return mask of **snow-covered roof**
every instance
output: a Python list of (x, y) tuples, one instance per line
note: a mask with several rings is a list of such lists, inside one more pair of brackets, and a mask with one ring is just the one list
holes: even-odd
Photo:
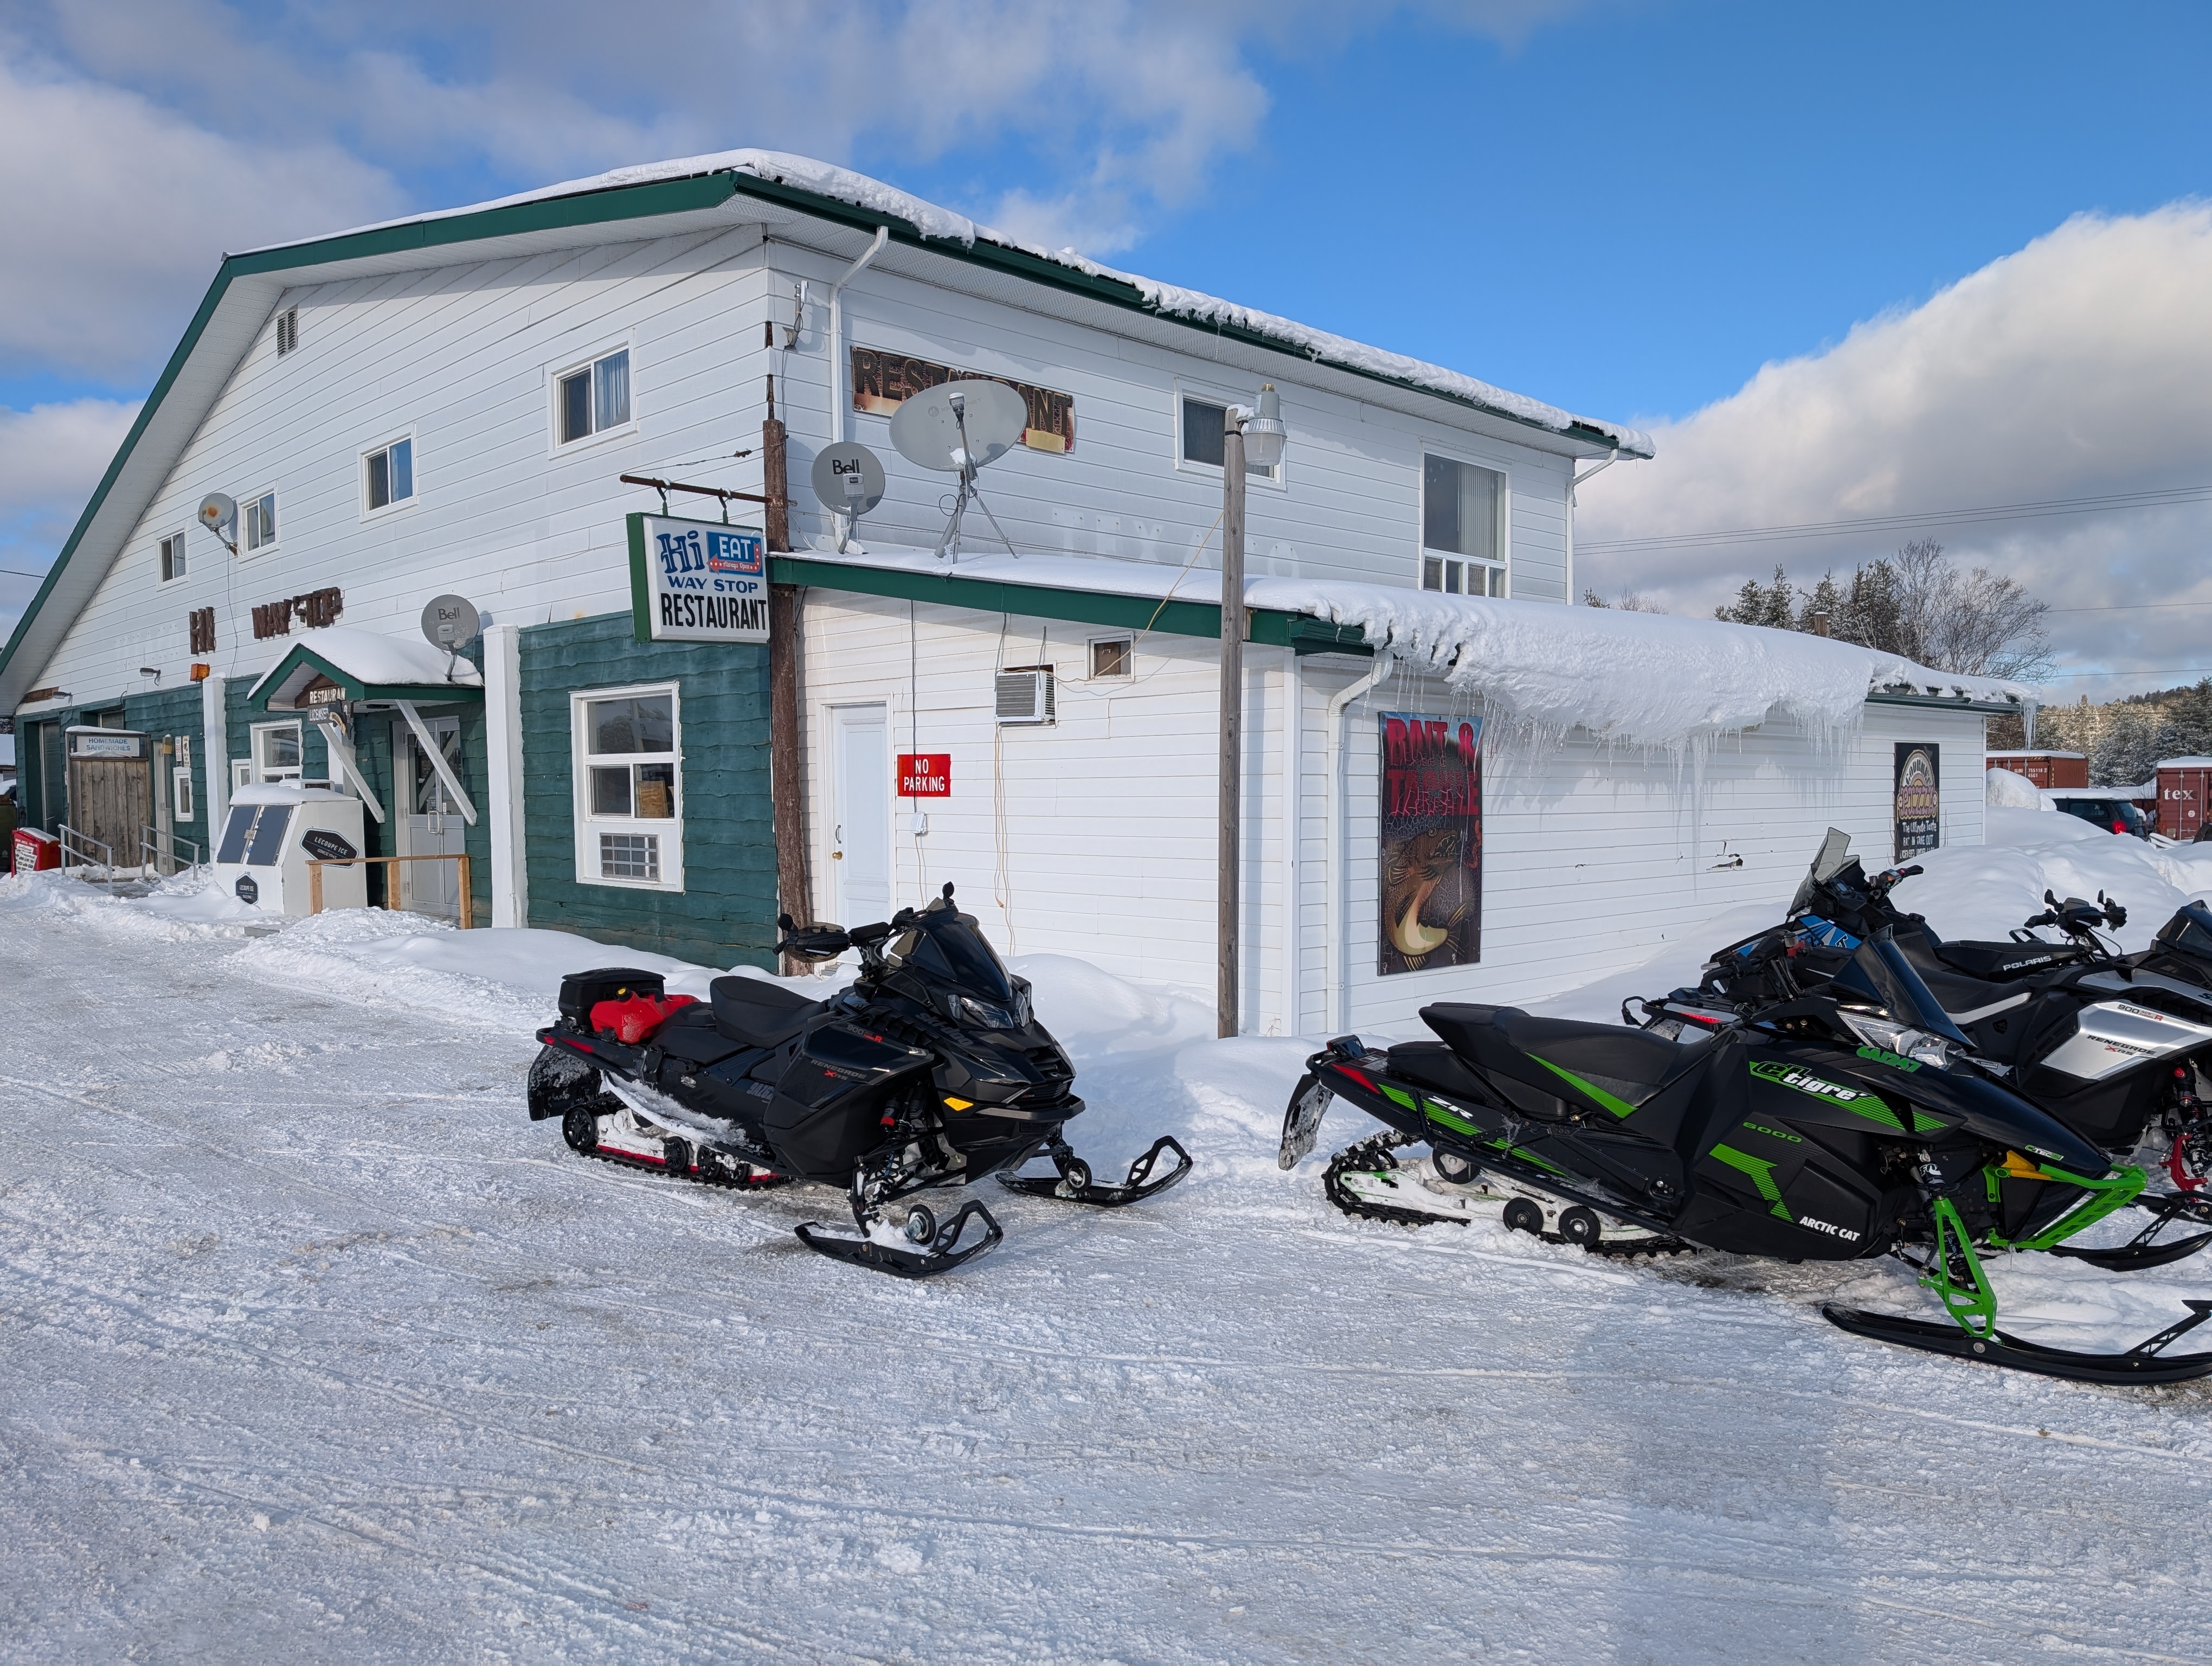
[[(341, 237), (420, 224), (522, 204), (715, 173), (741, 173), (908, 222), (924, 239), (971, 247), (979, 243), (995, 245), (1090, 277), (1117, 281), (1134, 288), (1154, 312), (1188, 321), (1250, 331), (1310, 359), (1468, 400), (1556, 432), (1579, 427), (1607, 436), (1629, 458), (1650, 458), (1655, 453), (1651, 438), (1641, 430), (1577, 415), (1443, 367), (1372, 346), (1214, 296), (1104, 265), (1070, 248), (1054, 250), (1023, 241), (857, 172), (797, 155), (756, 149), (740, 149), (627, 167), (464, 207), (438, 210), (355, 228)], [(301, 246), (289, 242), (270, 249)]]
[(331, 789), (303, 787), (295, 782), (268, 782), (243, 785), (232, 789), (228, 800), (231, 805), (295, 805), (344, 800), (348, 795)]
[(1990, 760), (2002, 760), (2039, 758), (2084, 759), (2086, 755), (2079, 752), (2039, 749), (1989, 750), (1984, 757)]
[[(1352, 581), (1265, 577), (1247, 580), (1247, 607), (1304, 616), (1358, 629), (1365, 644), (1433, 673), (1518, 722), (1551, 734), (1583, 728), (1602, 740), (1640, 748), (1675, 749), (1784, 715), (1820, 733), (1855, 725), (1868, 699), (1895, 695), (2000, 704), (2032, 699), (2032, 690), (2013, 682), (1943, 672), (1859, 646), (1804, 633), (1692, 617), (1462, 596)], [(951, 566), (927, 550), (885, 548), (842, 557), (810, 552), (809, 562), (878, 568), (979, 581), (1220, 605), (1218, 571), (1072, 555), (965, 555)]]
[(300, 632), (292, 648), (249, 690), (249, 702), (269, 690), (271, 698), (292, 699), (318, 672), (305, 662), (309, 655), (345, 679), (367, 687), (422, 687), (446, 685), (480, 690), (483, 674), (467, 660), (454, 660), (422, 638), (392, 635), (357, 627), (331, 626)]
[(2212, 769), (2212, 757), (2197, 756), (2187, 756), (2159, 760), (2154, 767), (2160, 769)]

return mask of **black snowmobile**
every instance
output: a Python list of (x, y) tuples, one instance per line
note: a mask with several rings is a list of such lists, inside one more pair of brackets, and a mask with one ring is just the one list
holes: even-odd
[[(1279, 1161), (1287, 1170), (1310, 1151), (1327, 1107), (1341, 1097), (1391, 1130), (1340, 1152), (1329, 1169), (1331, 1195), (1352, 1212), (1416, 1221), (1452, 1217), (1430, 1201), (1450, 1192), (1505, 1196), (1505, 1224), (1603, 1251), (1705, 1249), (1794, 1261), (1848, 1261), (1892, 1253), (1908, 1262), (1945, 1306), (1949, 1325), (1830, 1305), (1825, 1316), (1846, 1330), (1903, 1346), (2098, 1383), (2169, 1382), (2212, 1374), (2212, 1353), (2168, 1356), (2166, 1346), (2212, 1315), (2212, 1301), (2189, 1302), (2190, 1316), (2122, 1353), (2100, 1356), (2050, 1347), (2005, 1333), (1981, 1257), (1989, 1250), (2069, 1251), (2067, 1241), (2141, 1195), (2143, 1170), (2112, 1165), (2091, 1142), (1980, 1072), (1965, 1057), (1968, 1047), (1896, 945), (1876, 936), (1852, 952), (1860, 981), (1873, 989), (1910, 1053), (1869, 1041), (1832, 991), (1774, 1005), (1750, 1021), (1735, 1014), (1678, 1039), (1632, 1028), (1536, 1018), (1512, 1007), (1440, 1003), (1420, 1012), (1439, 1039), (1374, 1049), (1347, 1036), (1313, 1056), (1286, 1109)], [(1401, 1167), (1393, 1151), (1423, 1142), (1431, 1160)]]
[[(564, 978), (559, 1021), (538, 1034), (544, 1046), (528, 1079), (531, 1117), (560, 1119), (567, 1143), (579, 1152), (712, 1183), (756, 1190), (804, 1179), (847, 1189), (857, 1235), (803, 1224), (796, 1233), (809, 1248), (839, 1260), (913, 1279), (944, 1272), (994, 1247), (1003, 1232), (986, 1207), (972, 1198), (942, 1223), (927, 1204), (891, 1205), (924, 1189), (966, 1186), (993, 1174), (1019, 1193), (1114, 1207), (1157, 1195), (1185, 1177), (1191, 1159), (1177, 1140), (1164, 1136), (1134, 1162), (1123, 1183), (1099, 1183), (1063, 1138), (1066, 1122), (1083, 1111), (1069, 1058), (1031, 1012), (1030, 984), (1008, 972), (946, 885), (940, 898), (872, 926), (795, 927), (785, 915), (778, 952), (823, 960), (857, 948), (862, 966), (852, 987), (825, 1000), (813, 1000), (771, 982), (732, 976), (714, 980), (707, 1003), (665, 994), (659, 975), (617, 968)], [(1039, 1154), (1051, 1158), (1057, 1172), (1023, 1177), (1013, 1171)]]
[[(2027, 921), (2008, 942), (1945, 942), (1921, 916), (1899, 911), (1889, 894), (1917, 866), (1867, 876), (1841, 830), (1831, 829), (1781, 927), (1727, 946), (1711, 958), (1696, 990), (1677, 990), (1664, 1001), (1626, 1004), (1625, 1020), (1660, 1025), (1706, 1023), (1712, 1007), (1741, 1015), (1850, 977), (1859, 942), (1887, 933), (1990, 1073), (2113, 1156), (2129, 1158), (2151, 1139), (2179, 1195), (2197, 1192), (2212, 1164), (2212, 960), (2196, 951), (2212, 950), (2212, 913), (2194, 903), (2177, 913), (2150, 953), (2124, 957), (2099, 932), (2125, 924), (2125, 909), (2100, 894), (2095, 903), (2045, 894), (2046, 911)], [(2049, 942), (2033, 933), (2056, 927), (2066, 940)], [(2212, 1224), (2212, 1207), (2185, 1211)]]

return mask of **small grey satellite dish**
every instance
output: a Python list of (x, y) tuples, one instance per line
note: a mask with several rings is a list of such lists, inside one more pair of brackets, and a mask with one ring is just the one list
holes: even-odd
[(816, 496), (839, 522), (838, 549), (843, 553), (848, 538), (856, 532), (858, 518), (875, 508), (885, 495), (886, 481), (882, 462), (869, 448), (855, 442), (842, 442), (819, 451), (811, 469), (811, 485)]
[(234, 534), (238, 508), (234, 498), (223, 493), (213, 492), (204, 496), (198, 510), (198, 520), (212, 532), (235, 554), (236, 549)]
[(890, 438), (902, 456), (921, 468), (957, 473), (960, 483), (948, 524), (936, 552), (957, 560), (961, 525), (968, 502), (973, 498), (1012, 555), (1019, 556), (976, 488), (977, 471), (1017, 446), (1028, 423), (1028, 406), (1022, 397), (1003, 383), (975, 380), (946, 383), (907, 398), (890, 419)]
[(463, 597), (449, 593), (436, 597), (424, 608), (420, 623), (424, 635), (431, 644), (452, 655), (458, 655), (482, 635), (478, 612), (474, 605)]

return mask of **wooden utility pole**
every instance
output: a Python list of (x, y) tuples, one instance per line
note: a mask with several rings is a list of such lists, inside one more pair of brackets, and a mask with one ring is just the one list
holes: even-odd
[[(769, 672), (771, 710), (770, 752), (773, 837), (776, 854), (778, 909), (802, 925), (813, 923), (805, 835), (804, 755), (801, 742), (799, 641), (802, 611), (799, 586), (770, 584)], [(775, 414), (774, 377), (768, 378), (768, 413), (763, 428), (766, 544), (770, 553), (790, 550), (788, 490), (785, 427)], [(787, 958), (783, 970), (787, 976), (802, 969)]]
[(1217, 1035), (1224, 1038), (1240, 1033), (1239, 958), (1242, 703), (1243, 690), (1242, 649), (1247, 629), (1244, 593), (1245, 443), (1243, 413), (1232, 404), (1224, 414), (1219, 681)]

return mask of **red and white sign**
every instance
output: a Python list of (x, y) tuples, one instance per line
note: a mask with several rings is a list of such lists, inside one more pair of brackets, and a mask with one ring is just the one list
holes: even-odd
[(13, 871), (19, 873), (59, 868), (62, 865), (59, 842), (56, 837), (34, 829), (19, 828), (15, 832), (12, 848)]
[(897, 759), (898, 777), (897, 795), (909, 797), (939, 797), (951, 795), (951, 758), (949, 754), (899, 754)]

